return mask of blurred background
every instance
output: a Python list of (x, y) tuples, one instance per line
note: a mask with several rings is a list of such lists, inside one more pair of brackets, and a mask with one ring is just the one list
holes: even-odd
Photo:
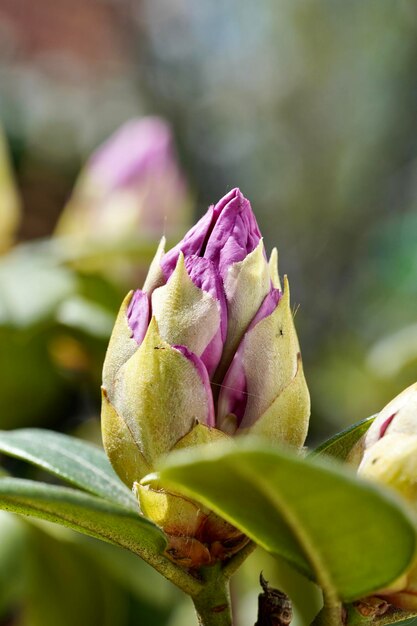
[[(126, 290), (139, 286), (162, 232), (173, 243), (207, 207), (237, 185), (251, 201), (268, 249), (278, 245), (281, 274), (289, 274), (295, 318), (312, 399), (311, 445), (377, 410), (417, 377), (417, 5), (411, 1), (367, 0), (275, 0), (196, 3), (189, 0), (0, 0), (0, 311), (0, 428), (49, 427), (97, 441), (101, 366), (116, 311)], [(93, 542), (1, 515), (0, 536), (13, 537), (23, 556), (17, 563), (10, 542), (0, 557), (0, 625), (67, 626), (58, 606), (40, 606), (34, 572), (43, 571), (55, 582), (54, 568), (68, 578), (60, 581), (62, 597), (74, 578), (81, 589), (78, 570), (88, 566), (101, 575), (87, 578), (91, 587), (79, 616), (67, 611), (69, 625), (133, 624), (139, 610), (145, 611), (141, 624), (188, 624), (179, 596), (158, 577), (161, 596), (149, 592), (147, 568), (131, 563), (138, 571), (134, 584), (122, 575), (129, 555), (121, 556), (118, 576), (103, 565), (117, 559)], [(105, 584), (115, 592), (114, 606), (124, 606), (125, 617), (103, 617), (92, 597), (100, 598)], [(237, 581), (250, 600), (254, 618), (260, 557)], [(266, 579), (292, 581), (288, 571), (269, 562)], [(248, 625), (243, 610), (239, 626)]]

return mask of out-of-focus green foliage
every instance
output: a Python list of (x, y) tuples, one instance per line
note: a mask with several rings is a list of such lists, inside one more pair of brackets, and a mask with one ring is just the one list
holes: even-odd
[(108, 545), (82, 539), (73, 533), (47, 524), (30, 524), (1, 511), (0, 520), (0, 530), (2, 538), (0, 549), (0, 620), (13, 617), (13, 626), (55, 626), (59, 623), (68, 626), (72, 626), (76, 623), (85, 626), (112, 626), (117, 623), (123, 626), (133, 626), (140, 620), (162, 626), (167, 624), (173, 603), (181, 607), (181, 598), (174, 588), (143, 562), (132, 555)]
[(27, 529), (23, 520), (16, 518), (1, 510), (0, 517), (0, 530), (2, 540), (0, 550), (0, 619), (8, 613), (10, 607), (19, 602), (23, 594), (25, 582), (24, 573), (24, 566), (29, 547), (27, 535)]

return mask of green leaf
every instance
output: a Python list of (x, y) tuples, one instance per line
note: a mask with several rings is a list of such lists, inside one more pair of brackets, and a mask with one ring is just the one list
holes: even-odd
[(320, 455), (324, 454), (338, 459), (344, 461), (352, 448), (357, 442), (367, 431), (377, 415), (373, 415), (347, 428), (324, 442), (316, 449), (312, 452), (310, 456)]
[(247, 438), (247, 440), (179, 452), (169, 456), (159, 478), (169, 487), (185, 494), (208, 506), (244, 532), (267, 551), (285, 558), (303, 573), (343, 599), (350, 600), (365, 596), (393, 581), (411, 564), (416, 544), (416, 532), (409, 513), (395, 497), (378, 486), (360, 480), (345, 467), (321, 458), (305, 459), (276, 449), (263, 442)]
[(13, 431), (0, 431), (0, 452), (29, 462), (88, 492), (111, 501), (116, 502), (133, 511), (137, 511), (137, 504), (133, 495), (129, 490), (120, 480), (113, 470), (103, 450), (92, 444), (63, 434), (41, 429), (22, 429)]
[(44, 319), (52, 316), (60, 303), (77, 289), (74, 274), (67, 268), (51, 264), (49, 260), (40, 254), (40, 248), (22, 245), (16, 248), (9, 254), (0, 259), (0, 289), (2, 296), (0, 303), (0, 323), (19, 328), (23, 328), (38, 323)]
[(1, 478), (0, 483), (0, 508), (16, 513), (51, 521), (88, 535), (128, 549), (152, 563), (166, 547), (165, 534), (154, 524), (145, 518), (118, 505), (74, 489), (27, 480), (12, 478)]

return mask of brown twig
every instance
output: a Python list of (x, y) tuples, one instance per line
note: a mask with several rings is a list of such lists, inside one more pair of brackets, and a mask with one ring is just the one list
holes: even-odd
[(288, 626), (291, 622), (293, 615), (291, 602), (288, 596), (282, 592), (269, 586), (267, 581), (264, 578), (261, 571), (260, 578), (260, 582), (263, 592), (258, 597), (258, 619), (255, 626)]

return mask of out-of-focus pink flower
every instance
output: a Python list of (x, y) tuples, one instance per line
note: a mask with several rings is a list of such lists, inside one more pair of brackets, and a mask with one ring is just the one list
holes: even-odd
[(190, 205), (190, 195), (184, 176), (179, 167), (176, 157), (171, 129), (163, 119), (155, 116), (129, 120), (92, 154), (80, 175), (71, 198), (64, 210), (57, 226), (56, 234), (74, 236), (86, 239), (120, 239), (138, 236), (156, 239), (164, 231), (168, 236), (178, 233), (187, 221)]

